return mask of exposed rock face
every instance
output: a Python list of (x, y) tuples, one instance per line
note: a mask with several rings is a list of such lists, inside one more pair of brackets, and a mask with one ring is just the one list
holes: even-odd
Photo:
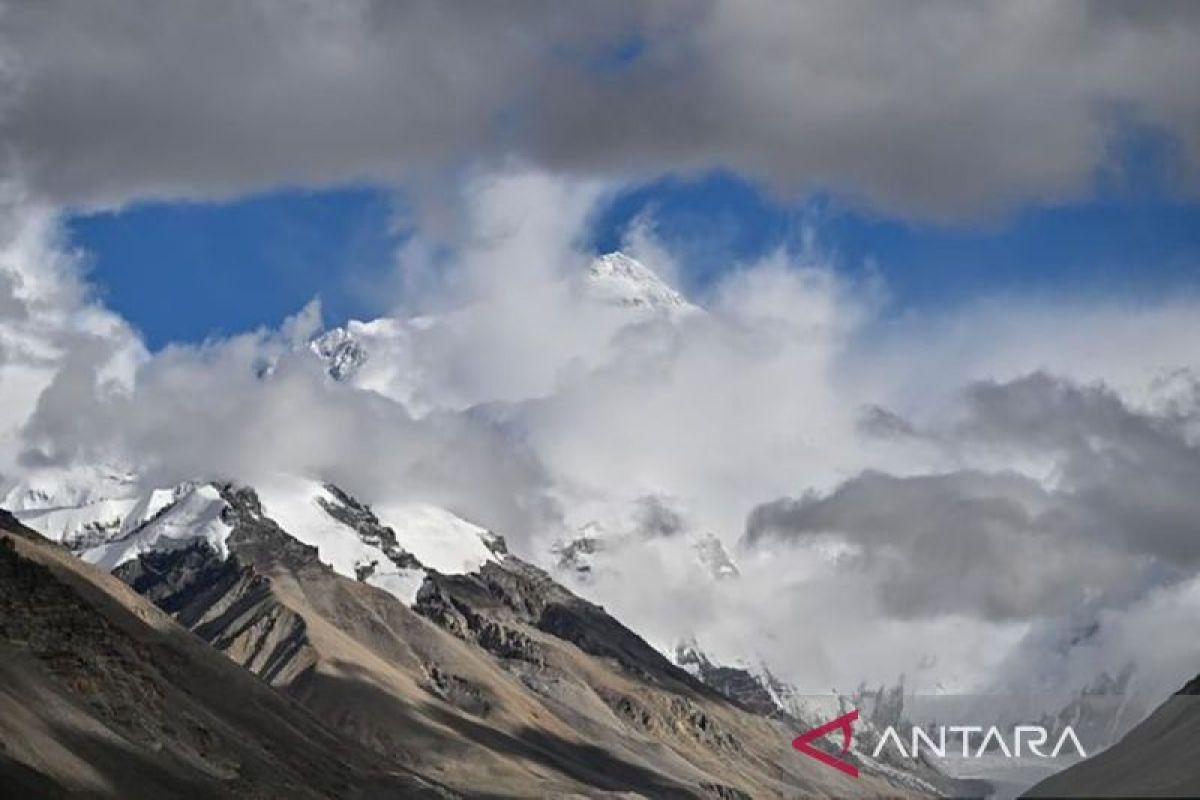
[[(327, 483), (326, 488), (337, 502), (330, 502), (322, 499), (318, 501), (330, 515), (356, 531), (362, 541), (383, 551), (397, 566), (416, 569), (422, 566), (416, 558), (401, 547), (394, 530), (380, 522), (371, 509), (334, 485)], [(359, 576), (360, 581), (367, 576)]]
[(551, 550), (558, 558), (557, 566), (559, 570), (575, 572), (579, 577), (586, 577), (592, 572), (592, 567), (588, 561), (603, 545), (596, 537), (582, 536), (569, 542), (555, 545)]
[(695, 647), (683, 645), (677, 647), (675, 660), (679, 665), (692, 670), (700, 681), (739, 703), (755, 713), (771, 717), (788, 717), (787, 713), (777, 705), (776, 701), (757, 676), (742, 668), (717, 665), (711, 662), (707, 656)]
[(693, 546), (699, 561), (703, 564), (714, 579), (720, 580), (737, 577), (740, 573), (736, 565), (730, 557), (719, 539), (710, 533), (697, 539)]
[(924, 756), (916, 759), (904, 757), (886, 748), (875, 758), (873, 754), (885, 728), (893, 725), (905, 730), (903, 684), (869, 690), (862, 686), (850, 696), (834, 695), (804, 696), (761, 664), (754, 668), (716, 664), (692, 639), (677, 645), (674, 661), (696, 678), (753, 712), (779, 720), (795, 731), (809, 730), (853, 709), (860, 711), (850, 752), (842, 755), (836, 747), (830, 750), (855, 763), (863, 772), (884, 771), (897, 784), (922, 794), (955, 797), (982, 797), (991, 794), (992, 789), (986, 781), (953, 778)]
[(306, 643), (306, 627), (303, 619), (282, 605), (273, 602), (270, 581), (233, 557), (223, 561), (203, 542), (185, 549), (162, 553), (150, 553), (117, 569), (114, 573), (218, 649), (269, 681), (290, 680), (310, 666), (313, 660)]
[(368, 358), (367, 350), (344, 328), (335, 328), (312, 341), (312, 350), (327, 362), (329, 374), (336, 380), (349, 380)]

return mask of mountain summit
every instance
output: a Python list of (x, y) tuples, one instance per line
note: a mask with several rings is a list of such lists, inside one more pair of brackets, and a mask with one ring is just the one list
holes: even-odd
[[(537, 288), (542, 301), (562, 306), (554, 310), (570, 328), (545, 355), (545, 367), (515, 387), (508, 382), (497, 385), (495, 376), (471, 377), (472, 369), (458, 367), (459, 361), (472, 365), (482, 343), (495, 344), (495, 336), (506, 336), (512, 315), (523, 316), (527, 297), (507, 297), (511, 307), (488, 300), (432, 315), (383, 317), (369, 321), (351, 321), (317, 336), (309, 346), (326, 364), (331, 377), (400, 401), (412, 413), (419, 416), (439, 408), (461, 409), (496, 400), (518, 400), (546, 393), (560, 367), (575, 360), (591, 364), (603, 359), (616, 335), (624, 328), (658, 320), (670, 324), (701, 311), (649, 267), (623, 253), (614, 252), (594, 258), (584, 270), (548, 276)], [(520, 350), (527, 343), (517, 339), (511, 346)], [(528, 370), (531, 359), (520, 360)]]
[(621, 306), (667, 312), (681, 312), (697, 309), (677, 291), (669, 285), (655, 272), (640, 262), (619, 251), (600, 256), (591, 263), (585, 279), (585, 291), (599, 301)]

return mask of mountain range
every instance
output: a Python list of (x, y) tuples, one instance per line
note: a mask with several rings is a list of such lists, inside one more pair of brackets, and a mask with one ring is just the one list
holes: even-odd
[[(6, 783), (37, 793), (103, 796), (497, 796), (790, 797), (799, 792), (828, 796), (903, 795), (914, 791), (912, 782), (875, 770), (855, 781), (791, 752), (789, 725), (692, 677), (604, 611), (574, 595), (537, 568), (507, 553), (502, 538), (452, 519), (458, 549), (434, 538), (426, 518), (409, 518), (395, 528), (339, 488), (314, 485), (279, 517), (301, 527), (285, 529), (253, 488), (226, 483), (179, 487), (162, 503), (134, 501), (125, 516), (61, 532), (83, 559), (6, 514), (0, 519), (4, 594), (0, 618), (7, 710), (0, 725)], [(457, 562), (460, 571), (441, 572), (417, 556)], [(354, 575), (339, 573), (355, 549)], [(63, 518), (24, 511), (34, 521)]]
[[(720, 663), (682, 631), (673, 651), (657, 649), (603, 608), (574, 594), (648, 527), (694, 561), (705, 581), (739, 580), (739, 566), (714, 533), (688, 529), (669, 508), (649, 502), (633, 525), (617, 510), (569, 531), (544, 554), (510, 554), (504, 536), (435, 503), (408, 499), (367, 504), (344, 488), (296, 470), (246, 482), (238, 476), (204, 476), (163, 486), (127, 459), (32, 470), (0, 497), (0, 673), (0, 782), (20, 796), (173, 797), (667, 797), (728, 798), (975, 795), (980, 784), (955, 780), (931, 764), (867, 756), (885, 716), (900, 714), (902, 689), (879, 689), (849, 758), (862, 770), (855, 780), (791, 750), (791, 738), (866, 699), (838, 696), (804, 697), (763, 662)], [(431, 335), (478, 324), (478, 308), (436, 316), (348, 323), (305, 342), (333, 381), (386, 396), (415, 416), (515, 400), (454, 383), (428, 347)], [(582, 358), (602, 359), (613, 330), (630, 325), (677, 325), (705, 313), (633, 258), (614, 252), (556, 284), (555, 290), (587, 298), (603, 333), (581, 347)], [(1159, 747), (1167, 731), (1192, 730), (1197, 716), (1185, 693), (1173, 699), (1114, 748), (1037, 787), (1048, 795), (1135, 787), (1116, 778), (1144, 758), (1157, 763), (1163, 792), (1194, 793), (1186, 746)]]

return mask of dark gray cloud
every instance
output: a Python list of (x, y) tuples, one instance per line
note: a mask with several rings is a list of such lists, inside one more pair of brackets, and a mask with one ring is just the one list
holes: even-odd
[(1006, 384), (985, 383), (976, 385), (969, 394), (968, 416), (959, 429), (960, 437), (1010, 449), (1023, 448), (1028, 455), (1046, 454), (1056, 459), (1058, 492), (1078, 507), (1071, 519), (1082, 537), (1111, 542), (1132, 552), (1180, 562), (1194, 563), (1200, 556), (1200, 497), (1194, 489), (1200, 484), (1200, 450), (1192, 433), (1200, 415), (1200, 406), (1183, 404), (1161, 413), (1135, 410), (1102, 386), (1083, 387), (1040, 373)]
[(652, 537), (671, 537), (686, 529), (686, 521), (680, 513), (676, 510), (663, 498), (652, 495), (648, 495), (639, 499), (636, 504), (636, 519), (640, 534)]
[(784, 498), (756, 507), (748, 517), (744, 543), (752, 547), (774, 539), (798, 542), (828, 534), (845, 540), (854, 548), (844, 565), (874, 575), (880, 601), (899, 617), (971, 612), (995, 620), (1050, 616), (1099, 602), (1127, 603), (1131, 587), (1168, 582), (1194, 573), (1200, 558), (1200, 450), (1187, 433), (1198, 414), (1177, 408), (1168, 415), (1135, 410), (1102, 386), (1084, 387), (1040, 373), (1012, 382), (978, 384), (967, 391), (964, 415), (941, 440), (957, 449), (982, 448), (1003, 453), (1007, 463), (1044, 463), (1050, 479), (1038, 481), (1016, 472), (969, 469), (904, 477), (867, 471), (825, 494), (809, 493), (797, 499)]
[(1088, 596), (1116, 583), (1125, 583), (1135, 576), (1139, 566), (1119, 551), (1078, 538), (1073, 530), (1064, 532), (1055, 526), (1055, 516), (1062, 512), (1052, 496), (1024, 477), (965, 472), (903, 478), (870, 472), (846, 482), (828, 496), (776, 501), (754, 509), (746, 531), (750, 544), (772, 535), (790, 538), (830, 533), (847, 538), (858, 549), (842, 561), (848, 568), (871, 575), (881, 604), (894, 615), (904, 618), (958, 613), (981, 616), (990, 620), (1020, 619), (1064, 612), (1080, 605)]
[(40, 191), (69, 202), (114, 203), (150, 196), (219, 196), (283, 185), (320, 185), (353, 181), (426, 183), (468, 163), (492, 163), (513, 157), (565, 172), (627, 176), (728, 167), (791, 193), (820, 185), (904, 214), (946, 216), (992, 210), (1029, 198), (1056, 199), (1081, 193), (1107, 161), (1120, 125), (1147, 126), (1173, 136), (1185, 163), (1200, 164), (1200, 101), (1194, 82), (1200, 72), (1199, 17), (1192, 4), (857, 2), (624, 2), (604, 4), (379, 2), (372, 0), (218, 0), (192, 5), (102, 0), (87, 2), (9, 2), (3, 10), (3, 132), (12, 162)]

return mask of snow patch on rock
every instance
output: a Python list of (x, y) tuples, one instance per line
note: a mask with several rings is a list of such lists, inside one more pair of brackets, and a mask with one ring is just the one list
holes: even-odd
[[(445, 574), (460, 574), (477, 570), (485, 563), (497, 560), (490, 546), (498, 539), (493, 534), (439, 507), (418, 503), (391, 503), (372, 510), (381, 524), (393, 530), (400, 553), (393, 546), (389, 552), (369, 541), (354, 526), (330, 511), (343, 505), (343, 499), (329, 486), (306, 478), (280, 475), (256, 487), (263, 513), (296, 539), (317, 549), (320, 560), (342, 575), (363, 581), (389, 592), (408, 605), (413, 604), (429, 568)], [(404, 562), (406, 553), (414, 557), (421, 567)]]
[[(198, 541), (204, 541), (223, 557), (227, 555), (226, 541), (232, 529), (222, 518), (227, 506), (217, 490), (210, 485), (180, 488), (178, 497), (172, 496), (171, 502), (142, 524), (134, 526), (132, 522), (124, 523), (131, 530), (126, 534), (82, 550), (79, 557), (107, 571), (111, 571), (122, 564), (150, 551), (169, 551), (189, 546)], [(162, 492), (153, 492), (135, 505), (145, 513), (164, 500)]]

